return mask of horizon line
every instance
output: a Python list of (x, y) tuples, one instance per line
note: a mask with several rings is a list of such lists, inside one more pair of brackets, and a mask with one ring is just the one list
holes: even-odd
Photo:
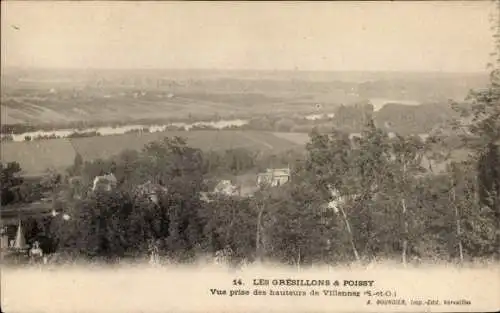
[(134, 67), (129, 68), (125, 67), (121, 68), (101, 67), (42, 67), (32, 66), (28, 67), (18, 66), (2, 66), (2, 71), (9, 70), (74, 70), (83, 71), (87, 70), (118, 71), (149, 71), (153, 70), (164, 71), (216, 71), (239, 72), (292, 72), (303, 73), (307, 72), (328, 73), (340, 73), (344, 72), (355, 73), (388, 73), (401, 74), (405, 73), (418, 74), (425, 74), (430, 73), (434, 74), (438, 73), (445, 74), (488, 74), (492, 71), (486, 68), (482, 71), (478, 70), (474, 71), (452, 71), (430, 70), (386, 70), (382, 69), (376, 70), (360, 70), (362, 69), (345, 70), (325, 69), (327, 70), (309, 69), (265, 69), (255, 68), (257, 69), (245, 68), (240, 69), (234, 68), (184, 68), (162, 67)]

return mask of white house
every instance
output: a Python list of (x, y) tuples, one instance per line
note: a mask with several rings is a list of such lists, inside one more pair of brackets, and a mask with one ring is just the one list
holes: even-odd
[(232, 184), (230, 180), (221, 180), (215, 187), (214, 189), (214, 193), (227, 195), (230, 196), (237, 195), (238, 193), (238, 187)]
[(258, 174), (257, 180), (257, 184), (258, 186), (267, 185), (274, 187), (282, 185), (290, 181), (290, 169), (288, 168), (282, 168), (280, 169), (267, 169), (265, 173), (262, 173)]
[(333, 210), (336, 214), (339, 213), (340, 209), (346, 204), (349, 199), (355, 199), (359, 197), (359, 195), (357, 194), (353, 194), (344, 196), (340, 194), (340, 192), (336, 189), (331, 187), (331, 186), (327, 186), (330, 191), (331, 196), (328, 202), (326, 202), (323, 206), (322, 204), (323, 209)]
[(109, 191), (117, 185), (117, 180), (114, 174), (110, 173), (111, 174), (107, 174), (100, 176), (96, 176), (93, 182), (92, 192), (93, 191), (100, 187), (104, 188), (104, 190)]

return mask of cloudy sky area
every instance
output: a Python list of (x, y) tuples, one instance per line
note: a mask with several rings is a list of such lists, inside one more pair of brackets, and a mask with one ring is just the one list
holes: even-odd
[(346, 71), (419, 71), (473, 72), (484, 71), (493, 47), (489, 16), (494, 11), (491, 1), (443, 2), (292, 2), (286, 3), (202, 2), (186, 3), (164, 2), (157, 3), (119, 2), (2, 2), (2, 66), (75, 68), (168, 68), (332, 70)]

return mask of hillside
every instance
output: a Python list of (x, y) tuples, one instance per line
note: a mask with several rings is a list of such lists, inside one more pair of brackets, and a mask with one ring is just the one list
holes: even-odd
[[(225, 131), (200, 130), (196, 131), (173, 131), (150, 133), (130, 133), (122, 135), (100, 136), (92, 137), (51, 139), (35, 141), (11, 142), (2, 142), (1, 157), (2, 162), (10, 162), (15, 161), (19, 162), (25, 174), (30, 175), (38, 175), (43, 173), (48, 169), (62, 171), (72, 165), (77, 154), (81, 155), (84, 160), (106, 159), (116, 155), (127, 149), (136, 150), (142, 149), (147, 143), (167, 137), (179, 136), (185, 138), (190, 146), (206, 151), (212, 151), (243, 148), (253, 151), (259, 151), (277, 154), (290, 150), (303, 150), (309, 141), (309, 135), (305, 133), (281, 132), (245, 131), (223, 130)], [(453, 159), (462, 159), (465, 152), (456, 150), (453, 154)], [(434, 169), (439, 171), (444, 169), (445, 164), (433, 164)], [(429, 160), (423, 159), (423, 166), (429, 168)]]
[(276, 136), (272, 133), (253, 131), (172, 131), (152, 133), (131, 133), (123, 135), (102, 136), (81, 138), (61, 139), (54, 139), (26, 142), (2, 142), (1, 158), (2, 162), (18, 161), (26, 174), (33, 175), (42, 174), (48, 167), (57, 170), (63, 170), (72, 165), (77, 153), (82, 156), (84, 160), (94, 160), (100, 158), (104, 159), (118, 154), (127, 149), (138, 150), (143, 148), (148, 143), (166, 137), (180, 136), (186, 138), (189, 145), (206, 151), (213, 150), (224, 150), (234, 148), (244, 148), (255, 151), (271, 151), (275, 153), (302, 147), (301, 145), (291, 140)]
[(44, 173), (47, 169), (62, 170), (72, 165), (76, 156), (76, 152), (70, 140), (66, 139), (54, 139), (52, 140), (29, 141), (19, 142), (2, 142), (0, 154), (2, 163), (13, 162), (18, 162), (23, 170), (25, 174), (35, 176)]
[(460, 100), (472, 89), (483, 85), (486, 76), (482, 74), (390, 73), (367, 73), (278, 71), (274, 72), (228, 71), (118, 70), (87, 71), (55, 70), (14, 71), (6, 71), (2, 81), (1, 116), (3, 124), (43, 124), (60, 125), (79, 122), (93, 123), (134, 122), (141, 120), (203, 119), (216, 117), (229, 118), (246, 118), (258, 115), (295, 114), (311, 114), (318, 102), (329, 113), (341, 104), (348, 105), (371, 99), (399, 99), (424, 103), (445, 101), (449, 98)]
[(396, 103), (389, 103), (384, 106), (378, 111), (374, 113), (375, 121), (378, 126), (387, 131), (402, 134), (408, 134), (412, 133), (417, 134), (424, 133), (428, 133), (436, 127), (448, 121), (452, 118), (457, 117), (457, 113), (452, 110), (451, 106), (447, 103), (438, 103), (415, 105), (407, 105)]

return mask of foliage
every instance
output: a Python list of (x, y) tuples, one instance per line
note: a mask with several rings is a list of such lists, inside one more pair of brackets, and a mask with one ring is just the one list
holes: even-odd
[(1, 193), (1, 205), (4, 206), (16, 201), (19, 201), (19, 188), (23, 183), (23, 179), (18, 176), (21, 170), (19, 163), (15, 162), (11, 162), (6, 164), (0, 163), (1, 175), (0, 179)]

